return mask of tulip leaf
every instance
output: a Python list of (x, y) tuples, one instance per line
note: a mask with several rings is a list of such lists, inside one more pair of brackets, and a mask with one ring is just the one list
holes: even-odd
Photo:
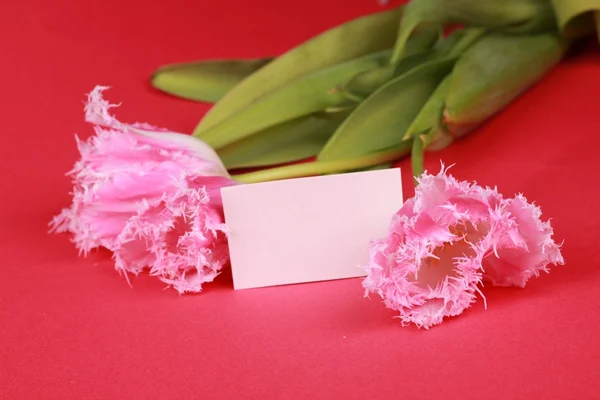
[(222, 59), (165, 65), (155, 71), (151, 80), (153, 86), (157, 89), (175, 96), (190, 100), (213, 103), (219, 100), (231, 89), (245, 78), (270, 62), (273, 58), (258, 58), (256, 59)]
[(386, 169), (390, 168), (394, 163), (392, 162), (385, 162), (387, 163), (378, 164), (370, 167), (364, 168), (355, 171), (372, 171)]
[(349, 111), (353, 109), (357, 106), (357, 102), (345, 102), (338, 105), (325, 108), (322, 112), (327, 115), (330, 114), (337, 114), (341, 112), (345, 112)]
[(216, 104), (209, 111), (202, 119), (193, 134), (201, 138), (203, 133), (244, 108), (262, 96), (303, 76), (325, 68), (345, 62), (368, 54), (391, 48), (394, 44), (397, 29), (404, 7), (403, 5), (393, 9), (361, 17), (332, 28), (291, 49), (241, 82), (232, 89)]
[(394, 77), (396, 70), (405, 72), (423, 63), (431, 58), (431, 52), (422, 53), (407, 57), (403, 59), (397, 64), (389, 64), (360, 73), (353, 77), (352, 79), (342, 86), (342, 90), (349, 99), (359, 99), (362, 101)]
[(409, 140), (419, 134), (426, 132), (434, 128), (443, 119), (444, 103), (450, 80), (450, 74), (441, 82), (410, 125), (405, 134), (403, 140)]
[(323, 174), (325, 175), (329, 175), (338, 174), (341, 172), (347, 173), (352, 172), (359, 172), (374, 171), (379, 170), (388, 169), (393, 166), (394, 162), (384, 162), (384, 163), (373, 165), (367, 167), (363, 167), (356, 169), (352, 168), (341, 171), (337, 171), (328, 173)]
[(340, 126), (319, 154), (318, 159), (323, 161), (340, 159), (368, 154), (386, 148), (401, 144), (405, 132), (441, 82), (451, 70), (456, 61), (455, 56), (443, 59), (435, 60), (419, 66), (387, 83), (362, 102), (357, 107)]
[(401, 19), (391, 61), (392, 64), (396, 63), (405, 56), (407, 49), (407, 43), (413, 32), (420, 28), (430, 27), (441, 28), (445, 19), (444, 7), (440, 3), (444, 0), (411, 0), (407, 5)]
[(343, 92), (350, 98), (363, 100), (388, 81), (397, 76), (401, 75), (422, 64), (436, 59), (440, 59), (449, 56), (458, 56), (484, 34), (485, 30), (474, 28), (456, 30), (448, 36), (436, 43), (435, 47), (427, 51), (418, 52), (411, 55), (408, 54), (397, 63), (387, 65), (363, 72), (357, 75), (342, 87)]
[(548, 33), (528, 36), (511, 36), (499, 34), (490, 34), (481, 39), (466, 51), (457, 62), (448, 85), (446, 98), (445, 123), (451, 126), (450, 132), (459, 136), (462, 130), (469, 130), (497, 112), (538, 81), (552, 68), (557, 64), (565, 53), (568, 44), (557, 34)]
[(358, 157), (329, 161), (316, 161), (275, 167), (253, 172), (231, 176), (236, 181), (242, 183), (254, 183), (294, 178), (352, 171), (363, 169), (390, 162), (394, 162), (409, 154), (412, 146), (412, 142), (403, 142), (398, 145), (384, 149), (381, 151)]
[(335, 130), (348, 114), (336, 113), (336, 117), (322, 118), (312, 115), (297, 118), (272, 127), (234, 143), (219, 150), (218, 153), (227, 169), (276, 165), (305, 159), (316, 155), (331, 136)]
[(421, 53), (430, 49), (443, 38), (443, 30), (438, 27), (433, 27), (430, 28), (416, 29), (408, 39), (406, 44), (405, 55), (408, 56), (416, 54)]
[(600, 10), (600, 0), (551, 0), (553, 6), (558, 20), (558, 23), (562, 33), (570, 37), (579, 37), (592, 32), (597, 28), (599, 20)]
[(474, 27), (482, 27), (487, 29), (510, 34), (537, 34), (551, 30), (555, 30), (557, 26), (556, 16), (549, 0), (503, 0), (499, 1), (463, 0), (437, 0), (443, 4), (446, 22), (466, 25)]
[[(396, 62), (402, 57), (406, 50), (407, 40), (415, 30), (423, 27), (442, 26), (449, 24), (457, 24), (496, 30), (514, 34), (536, 34), (556, 28), (556, 18), (548, 0), (504, 0), (500, 1), (480, 0), (411, 0), (406, 7), (402, 17), (392, 58), (392, 62)], [(574, 0), (554, 0), (556, 1), (569, 2)]]
[[(397, 76), (422, 63), (429, 60), (433, 57), (431, 49), (434, 45), (440, 41), (440, 32), (439, 29), (424, 29), (408, 39), (406, 51), (403, 58), (396, 63), (388, 64), (359, 73), (342, 86), (342, 90), (348, 98), (361, 101), (395, 76)], [(444, 38), (442, 41), (448, 40)]]
[(466, 28), (454, 32), (443, 41), (440, 42), (436, 49), (445, 56), (458, 56), (465, 52), (469, 48), (477, 41), (486, 34), (486, 30), (481, 28)]
[(357, 73), (386, 63), (391, 52), (387, 50), (365, 56), (326, 68), (304, 76), (276, 90), (271, 92), (250, 104), (237, 114), (199, 135), (201, 139), (216, 149), (223, 147), (270, 127), (295, 118), (336, 106), (345, 105), (347, 99), (336, 87)]

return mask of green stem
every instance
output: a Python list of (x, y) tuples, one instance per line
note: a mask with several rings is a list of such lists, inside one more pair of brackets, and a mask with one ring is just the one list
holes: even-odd
[(273, 168), (244, 174), (235, 175), (231, 178), (242, 183), (255, 183), (278, 180), (342, 172), (364, 168), (391, 161), (394, 161), (410, 153), (411, 147), (411, 142), (404, 142), (399, 145), (387, 150), (358, 157), (332, 161), (318, 161)]
[(394, 47), (392, 55), (390, 59), (389, 64), (397, 64), (404, 54), (404, 50), (408, 39), (413, 30), (417, 27), (418, 23), (417, 21), (412, 21), (410, 20), (403, 22), (408, 25), (401, 25), (400, 28), (397, 40)]
[(396, 64), (404, 55), (407, 43), (414, 31), (418, 28), (428, 26), (434, 26), (443, 31), (442, 23), (446, 20), (444, 18), (445, 7), (442, 0), (412, 0), (407, 3), (401, 20), (395, 45), (390, 60), (390, 64)]
[(424, 147), (421, 135), (416, 135), (413, 139), (412, 149), (411, 156), (411, 161), (412, 173), (414, 178), (415, 187), (417, 184), (416, 178), (422, 174), (424, 170)]

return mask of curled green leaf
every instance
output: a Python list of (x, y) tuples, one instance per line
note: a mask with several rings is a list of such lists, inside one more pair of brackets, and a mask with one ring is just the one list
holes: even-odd
[(394, 43), (397, 29), (404, 6), (393, 9), (361, 17), (330, 29), (293, 48), (241, 82), (232, 89), (216, 104), (208, 111), (194, 131), (194, 135), (202, 137), (203, 133), (220, 123), (266, 94), (308, 74), (372, 53), (391, 48)]
[(347, 99), (344, 94), (334, 88), (359, 72), (373, 68), (386, 63), (391, 52), (387, 50), (365, 56), (326, 68), (304, 76), (280, 88), (269, 93), (250, 104), (237, 114), (199, 135), (201, 139), (216, 149), (221, 148), (270, 127), (295, 118), (329, 108), (346, 104)]
[(341, 159), (367, 154), (400, 144), (405, 132), (443, 79), (451, 70), (457, 58), (453, 57), (434, 61), (422, 65), (392, 80), (380, 88), (357, 107), (341, 125), (319, 154), (318, 159), (323, 161)]
[(338, 105), (328, 107), (323, 110), (322, 113), (327, 114), (337, 114), (341, 112), (346, 112), (350, 111), (356, 107), (358, 103), (354, 102), (344, 102)]
[(348, 82), (342, 87), (342, 91), (351, 99), (363, 100), (370, 95), (380, 87), (393, 78), (399, 76), (424, 63), (450, 56), (458, 56), (477, 40), (486, 32), (482, 29), (474, 28), (456, 30), (448, 36), (437, 42), (432, 49), (426, 50), (404, 57), (395, 64), (389, 64), (360, 73)]
[(443, 26), (450, 24), (460, 24), (472, 27), (479, 27), (514, 34), (533, 34), (555, 29), (556, 25), (556, 16), (548, 0), (412, 0), (407, 5), (402, 18), (391, 62), (397, 62), (405, 52), (408, 39), (415, 30), (422, 27)]
[(153, 87), (172, 95), (190, 100), (213, 103), (219, 100), (230, 90), (245, 78), (270, 62), (273, 58), (259, 58), (255, 59), (230, 59), (210, 60), (166, 65), (155, 71), (151, 80)]
[(227, 169), (269, 166), (302, 160), (316, 155), (331, 136), (335, 130), (347, 115), (341, 112), (327, 118), (319, 118), (316, 114), (297, 118), (272, 127), (234, 143), (219, 150), (218, 153)]
[(388, 169), (392, 167), (394, 163), (392, 162), (384, 162), (386, 163), (379, 164), (372, 166), (364, 168), (361, 168), (353, 171), (357, 172), (364, 171), (373, 171), (385, 169)]
[(406, 131), (403, 140), (410, 140), (414, 137), (428, 132), (433, 129), (442, 121), (445, 104), (445, 100), (450, 80), (450, 74), (440, 83)]
[(292, 165), (281, 166), (243, 174), (231, 176), (235, 181), (243, 183), (254, 183), (278, 180), (336, 173), (341, 173), (363, 169), (386, 163), (395, 161), (409, 154), (412, 146), (411, 142), (403, 142), (396, 146), (384, 149), (375, 153), (343, 159), (328, 161), (317, 161)]
[(558, 23), (563, 34), (570, 37), (575, 38), (583, 36), (593, 32), (596, 30), (600, 33), (600, 29), (598, 29), (600, 18), (600, 0), (551, 0), (558, 19)]
[(448, 84), (445, 102), (444, 122), (453, 136), (460, 136), (477, 126), (504, 107), (542, 78), (546, 73), (558, 63), (565, 53), (568, 43), (557, 33), (548, 33), (529, 36), (511, 36), (497, 33), (486, 35), (465, 52), (456, 64)]
[(385, 65), (365, 71), (356, 75), (350, 80), (342, 86), (341, 90), (345, 94), (347, 98), (357, 101), (362, 101), (386, 83), (396, 76), (400, 75), (436, 57), (434, 52), (424, 52), (403, 58), (398, 64), (389, 64)]

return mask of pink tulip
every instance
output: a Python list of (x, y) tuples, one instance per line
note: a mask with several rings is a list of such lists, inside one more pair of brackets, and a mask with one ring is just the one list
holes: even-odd
[(460, 182), (446, 174), (444, 167), (436, 177), (425, 173), (419, 179), (414, 198), (408, 200), (393, 218), (386, 237), (371, 244), (371, 261), (366, 267), (367, 275), (363, 282), (366, 294), (377, 293), (388, 307), (399, 312), (403, 325), (413, 323), (417, 326), (427, 328), (440, 323), (446, 317), (459, 315), (475, 301), (481, 283), (487, 281), (494, 285), (523, 287), (530, 277), (539, 275), (540, 271), (548, 272), (548, 264), (565, 264), (559, 248), (552, 238), (553, 232), (549, 223), (540, 221), (540, 209), (530, 204), (520, 195), (512, 199), (503, 199), (496, 189), (485, 188), (466, 182)]
[(193, 136), (170, 132), (144, 124), (123, 124), (108, 113), (113, 106), (102, 98), (102, 92), (108, 88), (98, 86), (89, 95), (85, 110), (86, 121), (95, 125), (96, 135), (83, 142), (76, 139), (81, 158), (70, 172), (74, 184), (72, 205), (51, 221), (52, 230), (58, 232), (70, 232), (77, 247), (84, 255), (94, 248), (103, 247), (113, 252), (118, 272), (138, 274), (146, 269), (180, 292), (201, 292), (203, 282), (211, 282), (228, 261), (227, 243), (219, 188), (234, 184), (214, 150)]

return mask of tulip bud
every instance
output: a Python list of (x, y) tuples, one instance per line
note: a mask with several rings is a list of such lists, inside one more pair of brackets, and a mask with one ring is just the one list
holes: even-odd
[[(507, 36), (500, 34), (488, 34), (471, 46), (461, 57), (451, 73), (437, 88), (405, 133), (404, 140), (409, 140), (418, 137), (421, 142), (413, 144), (413, 149), (432, 151), (440, 150), (450, 145), (452, 141), (468, 133), (504, 107), (536, 82), (559, 61), (566, 49), (565, 41), (555, 34), (544, 34), (533, 36)], [(413, 155), (413, 168), (419, 172), (422, 155)]]
[(473, 129), (495, 114), (536, 83), (551, 69), (557, 64), (564, 55), (568, 47), (568, 43), (556, 33), (546, 33), (532, 36), (511, 36), (499, 34), (489, 34), (470, 47), (457, 62), (451, 74), (445, 99), (444, 124), (447, 130), (455, 137), (460, 137)]
[(549, 0), (412, 0), (407, 5), (403, 15), (392, 59), (393, 63), (404, 56), (406, 42), (414, 30), (421, 26), (443, 26), (453, 24), (459, 24), (516, 34), (535, 34), (556, 28), (557, 23), (553, 8)]

